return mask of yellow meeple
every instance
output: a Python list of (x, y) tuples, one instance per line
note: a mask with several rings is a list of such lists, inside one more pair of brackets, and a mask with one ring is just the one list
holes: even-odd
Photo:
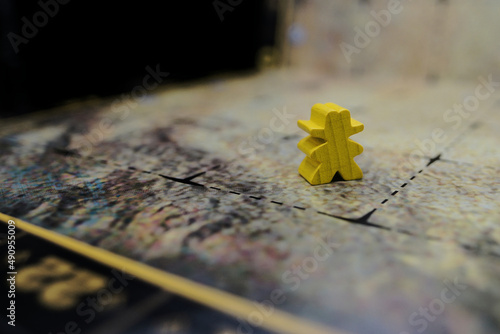
[(302, 139), (298, 144), (298, 148), (307, 155), (299, 167), (299, 172), (310, 184), (315, 185), (327, 183), (331, 182), (335, 174), (339, 172), (344, 180), (352, 180), (362, 178), (363, 174), (360, 168), (355, 162), (353, 158), (363, 152), (363, 147), (359, 144), (349, 139), (351, 135), (361, 132), (365, 127), (362, 123), (351, 118), (349, 110), (332, 103), (321, 104), (317, 103), (311, 108), (311, 119), (306, 121), (298, 120), (298, 126), (311, 135)]

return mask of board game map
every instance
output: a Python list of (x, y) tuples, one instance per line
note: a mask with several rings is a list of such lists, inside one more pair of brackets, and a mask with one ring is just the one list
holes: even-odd
[[(500, 326), (500, 220), (498, 191), (500, 176), (500, 97), (494, 85), (486, 86), (487, 74), (476, 82), (428, 82), (370, 77), (337, 79), (320, 74), (295, 71), (269, 71), (235, 78), (219, 77), (189, 85), (169, 86), (139, 99), (121, 98), (76, 102), (48, 112), (0, 121), (0, 213), (15, 218), (216, 290), (238, 296), (254, 305), (255, 312), (237, 317), (215, 306), (217, 315), (201, 321), (199, 315), (211, 306), (193, 306), (191, 298), (147, 285), (140, 305), (169, 305), (166, 311), (151, 310), (143, 321), (116, 332), (137, 333), (257, 333), (277, 330), (268, 324), (279, 311), (333, 333), (498, 333)], [(364, 152), (354, 159), (364, 172), (364, 179), (312, 186), (296, 172), (304, 154), (297, 149), (297, 142), (307, 135), (295, 125), (299, 119), (308, 120), (312, 104), (333, 102), (350, 110), (352, 117), (364, 123), (366, 130), (350, 138), (364, 146)], [(104, 320), (83, 333), (95, 333), (126, 315), (127, 304)], [(182, 298), (182, 316), (172, 318), (170, 298)], [(453, 113), (454, 104), (466, 104), (473, 100), (478, 104)], [(212, 324), (201, 329), (188, 322)], [(299, 332), (291, 326), (283, 327), (282, 332)], [(484, 98), (469, 98), (477, 95), (478, 86)], [(30, 320), (18, 318), (19, 327)]]

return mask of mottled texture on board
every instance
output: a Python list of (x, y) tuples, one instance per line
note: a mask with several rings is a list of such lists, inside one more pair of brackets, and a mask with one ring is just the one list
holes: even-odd
[[(500, 237), (498, 203), (500, 164), (498, 94), (493, 94), (469, 117), (450, 123), (442, 115), (473, 92), (479, 82), (426, 84), (419, 82), (382, 82), (378, 79), (340, 80), (296, 72), (269, 72), (238, 79), (218, 79), (188, 87), (171, 87), (139, 101), (97, 101), (68, 106), (61, 110), (0, 123), (1, 180), (0, 211), (188, 278), (257, 301), (268, 300), (273, 289), (283, 289), (286, 299), (278, 307), (294, 314), (358, 333), (414, 333), (424, 329), (430, 333), (494, 333), (500, 326)], [(355, 159), (365, 173), (362, 180), (311, 186), (296, 172), (303, 155), (295, 145), (305, 134), (295, 125), (298, 119), (309, 119), (312, 104), (334, 102), (351, 110), (352, 116), (365, 124), (365, 131), (351, 138), (365, 147), (365, 152)], [(422, 307), (432, 310), (428, 319), (419, 313)]]

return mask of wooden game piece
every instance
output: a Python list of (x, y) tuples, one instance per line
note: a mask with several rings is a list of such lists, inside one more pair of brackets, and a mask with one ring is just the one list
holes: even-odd
[(364, 125), (360, 122), (351, 118), (349, 110), (332, 103), (321, 104), (317, 103), (311, 108), (311, 119), (306, 121), (302, 120), (298, 120), (298, 126), (311, 135), (302, 139), (298, 144), (298, 148), (307, 155), (299, 167), (299, 173), (312, 185), (330, 183), (335, 175), (338, 171), (344, 180), (352, 180), (362, 178), (363, 174), (360, 168), (355, 162), (353, 158), (363, 152), (364, 147), (348, 138), (352, 135), (360, 132), (364, 129)]

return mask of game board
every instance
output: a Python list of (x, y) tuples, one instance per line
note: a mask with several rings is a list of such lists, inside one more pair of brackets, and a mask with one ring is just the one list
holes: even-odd
[[(333, 78), (317, 73), (294, 71), (268, 71), (236, 78), (215, 78), (190, 85), (171, 86), (140, 99), (115, 99), (78, 102), (50, 111), (0, 122), (1, 184), (0, 220), (17, 223), (17, 333), (60, 332), (82, 329), (84, 333), (256, 333), (269, 331), (295, 333), (457, 333), (496, 333), (500, 326), (500, 249), (499, 204), (500, 149), (497, 142), (500, 129), (499, 94), (485, 86), (487, 76), (476, 82), (446, 82), (400, 81), (381, 77)], [(364, 172), (363, 179), (312, 186), (296, 172), (304, 154), (297, 149), (297, 142), (307, 135), (297, 127), (297, 119), (308, 120), (312, 104), (333, 102), (349, 109), (353, 117), (365, 125), (365, 130), (351, 138), (364, 146), (364, 152), (354, 159)], [(46, 268), (68, 268), (67, 275), (81, 267), (84, 271), (77, 284), (88, 287), (68, 301), (67, 293), (56, 293), (52, 299), (40, 292), (48, 286), (29, 286), (26, 270), (46, 262)], [(133, 276), (121, 292), (107, 299), (95, 318), (78, 312), (79, 301), (97, 294), (119, 269)], [(451, 111), (455, 104), (468, 104), (479, 88), (483, 98), (461, 113)], [(65, 280), (64, 272), (51, 280)], [(29, 323), (36, 317), (42, 325)]]

